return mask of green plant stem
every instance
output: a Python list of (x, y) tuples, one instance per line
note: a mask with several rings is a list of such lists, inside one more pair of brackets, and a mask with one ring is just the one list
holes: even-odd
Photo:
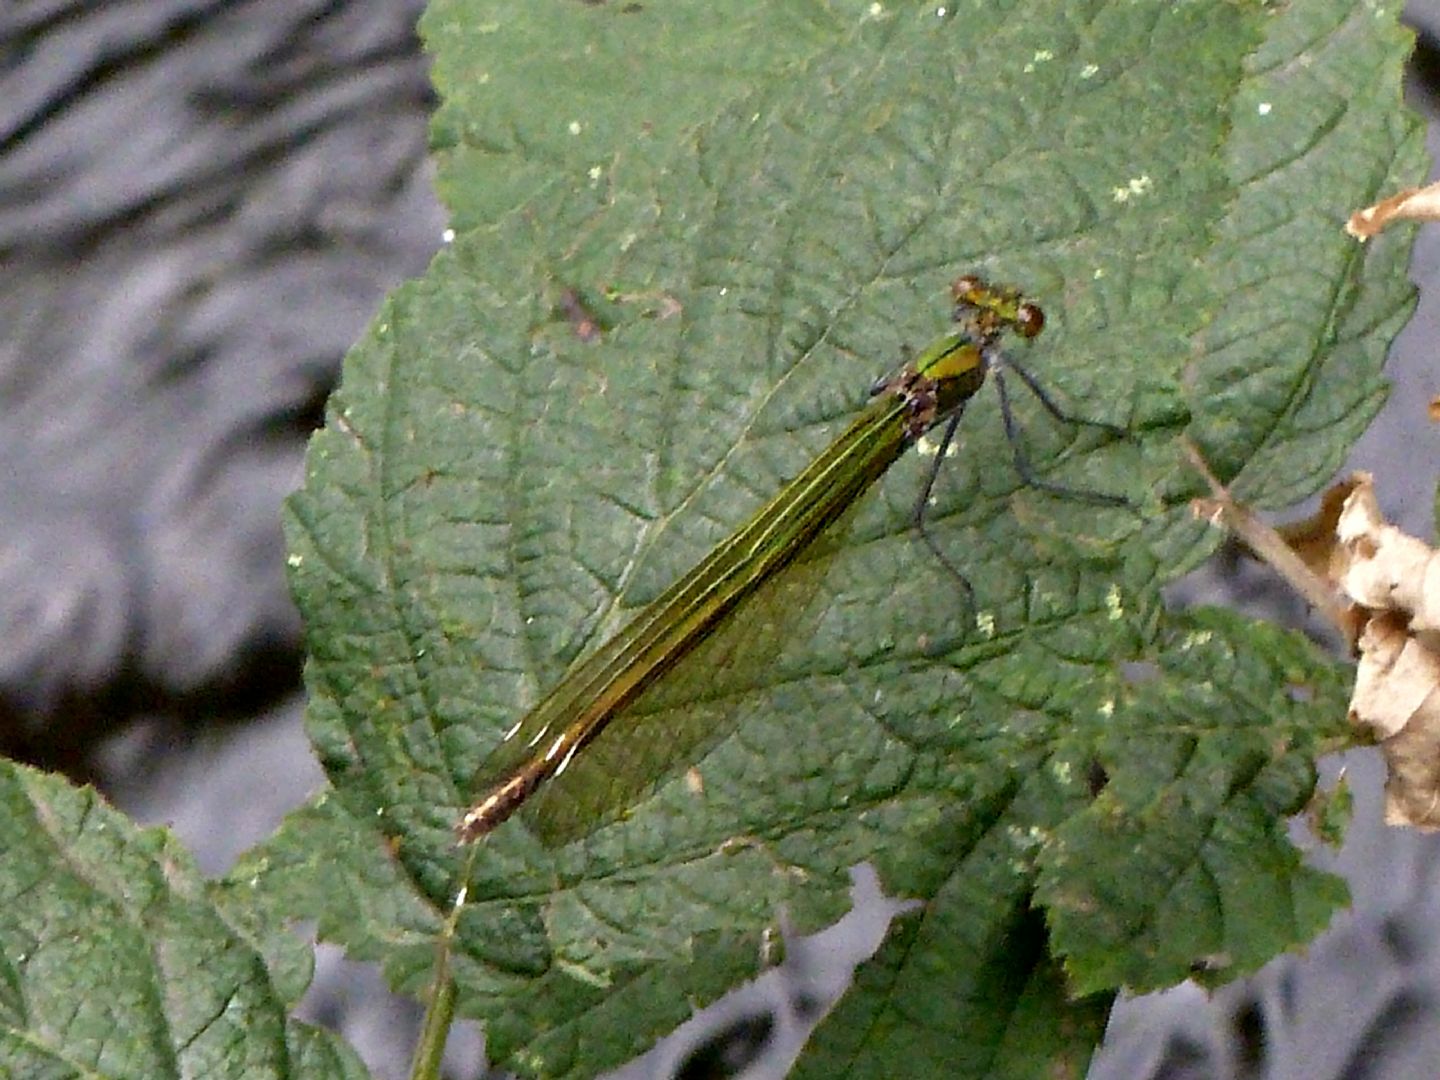
[(410, 1074), (411, 1080), (440, 1080), (440, 1069), (451, 1023), (453, 1018), (456, 995), (455, 984), (449, 976), (448, 947), (438, 961), (422, 1029), (413, 1060)]
[(438, 938), (433, 978), (421, 1032), (412, 1061), (410, 1080), (440, 1080), (443, 1055), (454, 1014), (457, 988), (451, 974), (450, 957), (460, 915), (465, 903), (476, 851), (473, 847), (464, 863), (460, 877), (461, 884), (451, 911)]

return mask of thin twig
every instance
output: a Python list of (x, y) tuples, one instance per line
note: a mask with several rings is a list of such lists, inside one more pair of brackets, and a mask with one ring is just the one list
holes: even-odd
[(1197, 447), (1187, 439), (1182, 439), (1182, 447), (1190, 463), (1206, 481), (1212, 492), (1212, 499), (1195, 499), (1192, 506), (1196, 514), (1224, 527), (1239, 537), (1255, 556), (1273, 570), (1310, 605), (1330, 621), (1353, 647), (1358, 629), (1356, 605), (1343, 600), (1334, 582), (1313, 571), (1277, 531), (1235, 500), (1227, 488), (1214, 476)]

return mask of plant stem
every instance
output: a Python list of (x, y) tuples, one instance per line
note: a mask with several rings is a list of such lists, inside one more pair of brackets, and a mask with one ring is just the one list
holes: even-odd
[(412, 1061), (410, 1080), (440, 1080), (443, 1055), (454, 1014), (456, 998), (456, 986), (451, 974), (450, 956), (457, 929), (459, 917), (466, 900), (471, 872), (478, 848), (472, 846), (461, 872), (461, 884), (451, 911), (438, 938), (434, 974), (421, 1032)]

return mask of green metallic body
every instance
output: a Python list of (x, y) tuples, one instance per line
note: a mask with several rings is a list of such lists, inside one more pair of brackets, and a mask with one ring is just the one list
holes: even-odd
[(572, 759), (649, 686), (664, 675), (807, 547), (875, 482), (921, 434), (956, 414), (984, 383), (991, 349), (1005, 328), (1030, 336), (1039, 331), (1041, 315), (1011, 290), (993, 289), (974, 278), (961, 278), (954, 287), (961, 327), (936, 341), (894, 377), (877, 387), (876, 397), (824, 452), (708, 555), (603, 645), (579, 662), (511, 732), (473, 781), (480, 798), (455, 826), (462, 844), (482, 837), (509, 818), (542, 784), (563, 772)]

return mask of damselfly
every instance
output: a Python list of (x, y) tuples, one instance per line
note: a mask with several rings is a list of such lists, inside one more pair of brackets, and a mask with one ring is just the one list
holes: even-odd
[[(872, 386), (872, 401), (837, 439), (763, 507), (609, 640), (578, 663), (511, 731), (474, 779), (479, 798), (455, 825), (462, 844), (483, 837), (511, 816), (542, 786), (558, 777), (608, 725), (624, 723), (626, 707), (725, 622), (741, 616), (747, 599), (788, 565), (851, 506), (922, 435), (948, 420), (935, 467), (951, 444), (961, 412), (994, 370), (1006, 432), (1023, 478), (1039, 488), (1119, 504), (1124, 499), (1075, 491), (1038, 478), (1020, 449), (1001, 369), (1014, 370), (1049, 412), (1063, 420), (1070, 420), (1026, 371), (1003, 358), (999, 343), (1007, 331), (1031, 339), (1043, 329), (1043, 311), (1013, 288), (993, 285), (975, 276), (963, 276), (953, 283), (954, 327), (891, 376)], [(928, 545), (960, 577), (923, 525), (923, 510), (935, 482), (933, 469), (917, 504), (917, 522)]]

